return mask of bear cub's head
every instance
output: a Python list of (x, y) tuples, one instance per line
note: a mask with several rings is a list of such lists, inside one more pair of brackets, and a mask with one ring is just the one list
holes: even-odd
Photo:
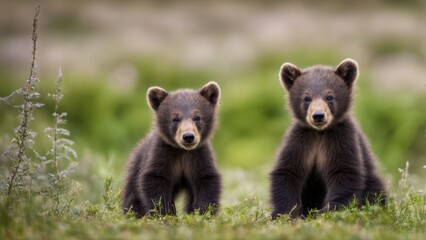
[(186, 150), (190, 150), (194, 149), (208, 139), (215, 126), (215, 116), (216, 109), (220, 95), (220, 89), (218, 84), (214, 82), (209, 82), (199, 90), (184, 89), (169, 93), (165, 90), (159, 87), (150, 87), (147, 92), (148, 105), (155, 111), (156, 125), (162, 139), (168, 144), (177, 148), (182, 148)]
[(294, 65), (290, 63), (285, 63), (281, 66), (279, 74), (280, 81), (283, 86), (289, 93), (289, 104), (290, 108), (298, 122), (303, 125), (318, 130), (323, 130), (344, 118), (349, 111), (352, 100), (352, 91), (354, 83), (358, 76), (358, 66), (355, 60), (349, 59), (344, 59), (335, 69), (325, 66), (314, 66), (301, 71)]

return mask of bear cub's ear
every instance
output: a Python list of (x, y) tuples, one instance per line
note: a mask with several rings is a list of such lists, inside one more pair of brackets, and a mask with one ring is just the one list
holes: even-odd
[(340, 63), (335, 71), (335, 73), (343, 79), (349, 88), (352, 87), (353, 83), (354, 83), (358, 76), (358, 65), (356, 61), (352, 59), (348, 58), (347, 58)]
[(301, 71), (294, 65), (290, 63), (285, 63), (281, 66), (279, 74), (281, 84), (288, 90), (290, 90), (294, 83), (297, 78), (301, 75)]
[(211, 81), (202, 87), (199, 92), (204, 98), (208, 100), (211, 104), (216, 105), (219, 99), (220, 95), (220, 89), (219, 85), (215, 82)]
[(152, 87), (148, 89), (147, 93), (147, 97), (149, 104), (150, 107), (155, 111), (157, 111), (161, 103), (168, 95), (168, 93), (163, 89), (159, 87)]

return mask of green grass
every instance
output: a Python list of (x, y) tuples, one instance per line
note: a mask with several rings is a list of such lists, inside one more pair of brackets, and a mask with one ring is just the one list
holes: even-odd
[[(131, 216), (123, 216), (119, 205), (120, 201), (120, 190), (107, 182), (104, 187), (102, 203), (96, 204), (86, 203), (80, 206), (76, 205), (63, 215), (59, 217), (34, 211), (37, 207), (30, 211), (24, 207), (18, 214), (9, 218), (6, 225), (4, 215), (0, 229), (0, 238), (5, 239), (158, 239), (298, 239), (424, 239), (426, 235), (426, 196), (422, 193), (417, 192), (406, 185), (401, 185), (398, 192), (392, 195), (387, 207), (381, 207), (374, 205), (368, 205), (359, 211), (354, 205), (337, 212), (327, 213), (314, 218), (291, 220), (286, 215), (273, 222), (269, 217), (270, 211), (264, 184), (252, 175), (259, 177), (264, 174), (262, 169), (262, 174), (252, 172), (235, 170), (226, 170), (223, 175), (226, 183), (224, 202), (218, 216), (191, 214), (184, 214), (180, 208), (177, 216), (154, 216), (136, 219)], [(254, 191), (250, 194), (248, 186), (252, 186)]]

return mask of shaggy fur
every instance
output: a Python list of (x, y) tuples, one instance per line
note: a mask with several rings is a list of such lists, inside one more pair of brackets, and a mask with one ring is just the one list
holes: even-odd
[(368, 201), (373, 204), (378, 196), (383, 205), (386, 200), (385, 185), (376, 172), (376, 160), (370, 151), (367, 141), (350, 112), (354, 83), (358, 75), (358, 65), (353, 59), (346, 59), (340, 63), (336, 69), (324, 66), (315, 66), (302, 71), (290, 63), (283, 64), (280, 71), (280, 81), (289, 94), (289, 107), (293, 113), (294, 119), (292, 126), (288, 129), (278, 152), (275, 166), (270, 174), (270, 193), (272, 208), (272, 219), (281, 214), (289, 214), (293, 217), (306, 216), (311, 209), (317, 209), (321, 212), (337, 209), (348, 204), (355, 199), (360, 205)]
[(175, 215), (176, 211), (174, 200), (181, 191), (186, 192), (187, 196), (185, 209), (188, 214), (198, 210), (202, 214), (210, 209), (215, 214), (218, 208), (221, 190), (221, 177), (216, 167), (214, 153), (209, 140), (215, 126), (215, 115), (220, 93), (219, 85), (211, 81), (198, 91), (192, 90), (180, 90), (170, 93), (161, 88), (155, 87), (149, 89), (147, 95), (149, 104), (155, 113), (155, 127), (136, 147), (130, 157), (127, 172), (127, 179), (124, 192), (123, 210), (125, 214), (130, 210), (134, 211), (137, 217), (141, 217), (150, 212)]

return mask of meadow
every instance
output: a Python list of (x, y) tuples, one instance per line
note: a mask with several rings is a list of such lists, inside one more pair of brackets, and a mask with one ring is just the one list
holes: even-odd
[[(426, 62), (426, 48), (416, 45), (412, 38), (381, 38), (359, 40), (367, 48), (368, 56), (359, 56), (361, 75), (357, 82), (353, 112), (370, 141), (373, 151), (379, 160), (379, 169), (389, 186), (390, 200), (386, 207), (368, 205), (359, 210), (353, 205), (339, 211), (305, 219), (292, 220), (284, 216), (275, 221), (271, 220), (268, 200), (268, 173), (272, 167), (276, 150), (284, 133), (291, 121), (291, 115), (287, 108), (285, 92), (279, 84), (277, 75), (279, 67), (284, 61), (290, 61), (302, 68), (315, 64), (336, 65), (347, 55), (347, 51), (322, 45), (316, 46), (299, 45), (283, 49), (263, 49), (250, 61), (230, 66), (206, 64), (194, 66), (177, 58), (154, 55), (123, 54), (100, 65), (101, 71), (70, 71), (63, 66), (61, 76), (57, 76), (58, 68), (46, 72), (43, 51), (49, 51), (43, 43), (47, 38), (43, 29), (39, 30), (38, 49), (32, 74), (27, 75), (32, 58), (29, 49), (26, 64), (0, 69), (0, 124), (0, 184), (0, 239), (7, 239), (232, 239), (424, 239), (426, 235), (426, 136), (425, 83), (406, 81), (409, 86), (391, 88), (375, 71), (381, 65), (375, 63), (413, 53), (421, 64)], [(210, 80), (217, 81), (222, 89), (217, 130), (212, 139), (224, 184), (221, 210), (217, 216), (184, 215), (182, 209), (182, 200), (178, 201), (178, 216), (151, 216), (140, 219), (122, 215), (121, 204), (125, 164), (129, 153), (137, 142), (151, 127), (152, 113), (146, 102), (146, 89), (155, 85), (171, 90), (182, 88), (198, 88)], [(31, 101), (45, 105), (35, 105), (28, 117), (27, 133), (23, 134), (20, 130), (25, 94), (14, 90), (24, 89), (32, 75), (38, 78), (33, 84)], [(27, 147), (22, 155), (27, 167), (19, 169), (17, 176), (23, 176), (12, 189), (9, 184), (15, 168), (17, 156), (13, 154), (19, 146), (22, 136)], [(46, 24), (55, 30), (61, 27)], [(72, 29), (64, 36), (71, 36)], [(31, 38), (28, 30), (25, 37)], [(40, 19), (44, 17), (42, 8)], [(56, 24), (69, 24), (65, 21)]]

